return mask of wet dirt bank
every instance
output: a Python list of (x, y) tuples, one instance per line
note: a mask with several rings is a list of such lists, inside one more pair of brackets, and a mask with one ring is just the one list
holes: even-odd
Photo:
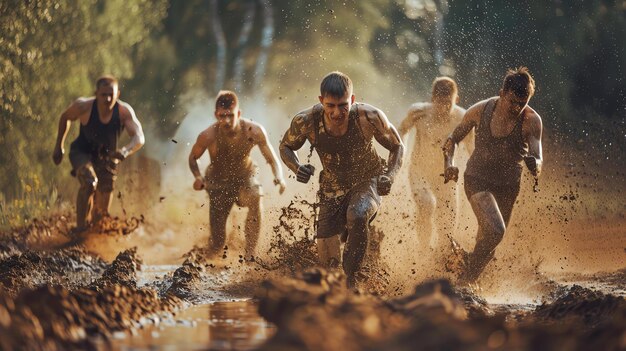
[(297, 278), (266, 281), (258, 295), (261, 315), (277, 325), (277, 333), (259, 349), (266, 350), (457, 350), (601, 350), (616, 350), (626, 348), (626, 302), (623, 297), (608, 295), (577, 286), (559, 289), (551, 300), (529, 311), (501, 308), (496, 311), (485, 304), (483, 300), (469, 291), (456, 289), (444, 280), (429, 282), (417, 286), (412, 294), (398, 298), (387, 299), (346, 290), (342, 275), (317, 269), (300, 274)]

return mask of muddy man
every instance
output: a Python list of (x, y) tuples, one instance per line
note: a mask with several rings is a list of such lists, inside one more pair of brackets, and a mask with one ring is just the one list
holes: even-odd
[[(421, 250), (443, 243), (445, 235), (450, 235), (456, 227), (458, 212), (458, 195), (457, 186), (449, 187), (441, 184), (440, 159), (436, 156), (440, 151), (441, 145), (449, 133), (462, 119), (466, 110), (457, 105), (459, 99), (457, 83), (452, 79), (447, 77), (437, 77), (432, 84), (431, 102), (414, 103), (409, 109), (398, 130), (402, 138), (414, 127), (416, 131), (409, 166), (409, 180), (413, 196), (417, 209), (417, 233)], [(473, 148), (473, 133), (470, 133), (463, 143), (466, 153), (470, 153)]]
[[(249, 259), (254, 255), (260, 232), (262, 213), (261, 201), (262, 189), (255, 177), (257, 167), (249, 156), (254, 146), (258, 146), (265, 160), (270, 164), (274, 177), (274, 184), (279, 186), (280, 193), (284, 193), (285, 185), (282, 175), (282, 169), (277, 156), (270, 144), (265, 129), (259, 124), (241, 117), (241, 112), (237, 95), (231, 91), (220, 91), (216, 98), (214, 115), (217, 121), (200, 133), (189, 155), (189, 167), (195, 178), (193, 188), (198, 191), (205, 189), (209, 194), (210, 230), (210, 254), (213, 255), (223, 248), (226, 240), (226, 222), (233, 205), (248, 208), (244, 231), (246, 239), (245, 258)], [(205, 178), (201, 175), (197, 161), (207, 149), (212, 163), (206, 169)]]
[(511, 216), (513, 206), (519, 193), (523, 160), (533, 176), (537, 177), (542, 169), (542, 122), (540, 116), (527, 104), (535, 92), (535, 83), (526, 66), (513, 70), (508, 70), (498, 96), (481, 101), (469, 108), (460, 124), (456, 127), (443, 146), (445, 168), (444, 175), (444, 182), (458, 179), (458, 168), (454, 166), (453, 158), (456, 146), (472, 129), (476, 130), (475, 149), (469, 159), (464, 176), (465, 191), (478, 221), (478, 232), (474, 248), (467, 258), (466, 266), (460, 277), (461, 282), (472, 282), (476, 280), (494, 255), (495, 249), (502, 239)]
[[(103, 76), (96, 80), (95, 97), (86, 98), (82, 97), (73, 102), (62, 114), (60, 118), (56, 143), (52, 157), (55, 164), (60, 164), (64, 154), (64, 142), (71, 123), (78, 120), (80, 124), (79, 136), (71, 143), (69, 157), (72, 167), (72, 175), (78, 179), (80, 186), (76, 202), (77, 224), (74, 232), (83, 232), (90, 224), (94, 224), (100, 219), (109, 213), (113, 184), (116, 178), (118, 164), (127, 157), (141, 148), (144, 144), (145, 140), (141, 125), (132, 107), (119, 99), (120, 93), (118, 80), (111, 76)], [(117, 148), (118, 140), (124, 128), (130, 137), (129, 143), (121, 148)]]
[[(307, 183), (315, 172), (312, 164), (301, 164), (296, 152), (308, 140), (318, 153), (323, 167), (319, 176), (320, 188), (318, 193), (320, 206), (316, 237), (320, 264), (327, 267), (337, 267), (340, 261), (340, 239), (347, 240), (343, 255), (343, 268), (348, 278), (348, 285), (354, 286), (367, 250), (369, 224), (378, 211), (382, 196), (389, 194), (392, 184), (402, 162), (404, 146), (396, 130), (389, 122), (385, 114), (376, 107), (363, 103), (355, 103), (351, 78), (340, 72), (332, 72), (321, 81), (319, 104), (301, 112), (295, 116), (280, 145), (280, 154), (287, 167), (295, 173), (299, 182)], [(383, 160), (374, 149), (373, 138), (390, 152), (386, 169)]]

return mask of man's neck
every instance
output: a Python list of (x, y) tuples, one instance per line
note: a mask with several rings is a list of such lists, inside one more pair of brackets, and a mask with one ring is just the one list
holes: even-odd
[(324, 126), (327, 132), (332, 136), (336, 137), (340, 137), (346, 134), (348, 130), (349, 124), (349, 117), (346, 117), (344, 122), (340, 125), (335, 125), (331, 120), (331, 119), (324, 114)]

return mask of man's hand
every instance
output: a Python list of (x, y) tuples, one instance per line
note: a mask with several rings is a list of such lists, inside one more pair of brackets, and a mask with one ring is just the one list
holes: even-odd
[(448, 183), (451, 180), (457, 182), (458, 180), (459, 169), (455, 166), (451, 166), (446, 168), (443, 175), (444, 177), (444, 184)]
[(303, 183), (308, 183), (309, 181), (311, 176), (314, 175), (315, 171), (315, 167), (309, 164), (304, 164), (306, 165), (300, 165), (297, 170), (296, 177), (297, 175), (297, 181)]
[(61, 163), (64, 153), (64, 151), (62, 147), (58, 146), (54, 149), (53, 153), (52, 158), (55, 165), (59, 165)]
[(385, 196), (389, 194), (393, 183), (393, 180), (387, 175), (380, 175), (377, 180), (377, 191), (380, 196)]
[(537, 160), (535, 157), (531, 156), (525, 156), (523, 159), (526, 165), (530, 172), (533, 176), (537, 176), (537, 170), (538, 172), (537, 164)]
[(278, 185), (279, 187), (279, 194), (283, 194), (286, 188), (286, 186), (285, 181), (281, 178), (276, 178), (274, 181), (274, 185)]
[(197, 177), (194, 182), (193, 187), (193, 189), (199, 191), (199, 190), (203, 190), (205, 187), (204, 179), (201, 177)]
[(124, 161), (126, 157), (126, 155), (124, 152), (124, 150), (117, 150), (111, 154), (109, 158), (117, 160), (116, 164), (117, 163), (121, 162), (119, 161)]

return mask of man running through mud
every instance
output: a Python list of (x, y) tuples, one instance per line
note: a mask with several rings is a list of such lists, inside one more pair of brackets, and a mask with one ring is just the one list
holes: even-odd
[(475, 149), (468, 162), (464, 176), (466, 194), (478, 221), (478, 231), (474, 250), (468, 255), (465, 268), (460, 277), (461, 282), (474, 282), (494, 255), (495, 249), (502, 239), (511, 216), (513, 206), (519, 193), (522, 168), (521, 164), (523, 160), (535, 179), (540, 174), (542, 165), (542, 122), (540, 116), (527, 104), (535, 92), (535, 83), (526, 66), (507, 71), (499, 96), (486, 99), (472, 106), (465, 114), (462, 121), (454, 130), (443, 145), (445, 162), (444, 181), (458, 180), (458, 168), (454, 166), (453, 158), (456, 146), (472, 129), (476, 129)]
[[(72, 167), (72, 175), (76, 177), (80, 184), (76, 202), (77, 225), (74, 231), (78, 233), (85, 231), (90, 225), (95, 224), (109, 213), (113, 184), (116, 178), (118, 164), (130, 155), (140, 149), (144, 144), (145, 140), (141, 125), (132, 107), (119, 99), (120, 94), (119, 85), (117, 79), (111, 76), (104, 76), (97, 79), (95, 97), (82, 97), (73, 102), (62, 114), (60, 118), (57, 139), (52, 157), (55, 164), (60, 164), (64, 154), (64, 144), (71, 122), (80, 121), (80, 129), (78, 137), (71, 143), (69, 157)], [(118, 149), (118, 140), (124, 128), (130, 137), (128, 144)]]
[[(357, 279), (368, 245), (369, 224), (378, 211), (382, 196), (388, 195), (403, 158), (404, 146), (396, 130), (389, 122), (385, 114), (377, 108), (363, 103), (355, 103), (351, 79), (341, 72), (332, 72), (322, 80), (319, 99), (320, 103), (295, 115), (280, 145), (281, 157), (289, 169), (295, 173), (299, 182), (307, 183), (314, 172), (313, 165), (300, 163), (297, 153), (307, 139), (317, 152), (324, 167), (319, 176), (320, 188), (318, 193), (320, 206), (316, 237), (320, 264), (326, 267), (337, 267), (340, 261), (340, 239), (346, 242), (343, 258), (343, 268), (348, 278), (348, 285), (353, 286), (362, 279)], [(383, 161), (377, 153), (372, 142), (374, 138), (390, 152), (386, 169)]]
[[(458, 211), (458, 193), (456, 185), (451, 189), (441, 184), (441, 174), (438, 170), (440, 166), (440, 159), (436, 157), (445, 138), (447, 133), (462, 121), (465, 110), (455, 104), (459, 101), (457, 83), (449, 77), (439, 77), (433, 80), (431, 102), (417, 103), (411, 106), (406, 116), (399, 126), (399, 133), (403, 138), (412, 128), (416, 129), (413, 149), (410, 160), (409, 173), (409, 180), (413, 196), (417, 209), (417, 232), (421, 249), (436, 247), (438, 243), (443, 243), (443, 239), (439, 240), (444, 235), (450, 235), (456, 227)], [(464, 141), (465, 148), (471, 153), (473, 137), (467, 137)]]
[[(226, 238), (226, 224), (228, 216), (234, 204), (248, 208), (244, 231), (246, 239), (245, 258), (250, 260), (254, 255), (260, 232), (262, 211), (261, 204), (262, 189), (255, 177), (257, 167), (249, 156), (253, 147), (258, 146), (264, 158), (270, 165), (275, 178), (273, 183), (279, 186), (280, 195), (285, 191), (285, 183), (282, 176), (282, 169), (277, 156), (270, 144), (265, 129), (259, 124), (241, 117), (241, 112), (236, 94), (231, 91), (220, 91), (217, 95), (214, 114), (217, 121), (200, 133), (189, 155), (189, 166), (195, 178), (193, 185), (194, 190), (206, 189), (209, 196), (210, 229), (211, 233), (209, 251), (212, 256), (224, 247)], [(202, 178), (197, 161), (207, 149), (211, 162), (206, 171), (206, 176)]]

